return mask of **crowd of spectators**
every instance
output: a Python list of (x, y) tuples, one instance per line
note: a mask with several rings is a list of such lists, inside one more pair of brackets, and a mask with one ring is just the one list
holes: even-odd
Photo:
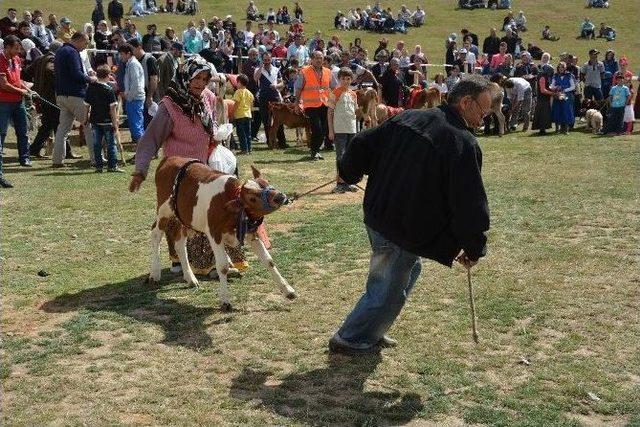
[[(127, 118), (127, 126), (134, 142), (140, 140), (159, 102), (165, 95), (179, 65), (186, 57), (198, 55), (212, 65), (214, 81), (220, 81), (218, 73), (248, 75), (246, 89), (252, 94), (256, 110), (251, 118), (250, 138), (256, 140), (261, 124), (268, 133), (270, 123), (268, 101), (294, 100), (302, 69), (319, 53), (335, 82), (342, 67), (350, 68), (354, 87), (370, 86), (377, 90), (383, 103), (393, 107), (408, 107), (414, 89), (435, 88), (445, 98), (465, 74), (482, 74), (502, 85), (505, 93), (505, 111), (510, 118), (509, 127), (513, 131), (522, 123), (525, 130), (529, 127), (529, 117), (533, 115), (533, 127), (544, 133), (554, 122), (558, 131), (566, 132), (572, 129), (581, 99), (612, 100), (611, 90), (621, 82), (633, 94), (628, 61), (624, 57), (617, 59), (613, 50), (607, 51), (603, 62), (597, 60), (598, 51), (592, 49), (588, 63), (580, 66), (576, 55), (564, 54), (554, 66), (550, 56), (532, 42), (525, 43), (521, 36), (528, 30), (524, 11), (506, 14), (500, 30), (492, 28), (483, 40), (467, 28), (448, 36), (444, 44), (444, 72), (427, 73), (431, 64), (420, 45), (408, 46), (401, 39), (392, 44), (384, 34), (373, 52), (366, 50), (358, 37), (351, 43), (344, 43), (338, 34), (327, 37), (319, 31), (310, 36), (305, 33), (302, 7), (296, 2), (292, 18), (285, 6), (262, 14), (252, 1), (247, 8), (247, 19), (239, 28), (231, 15), (189, 21), (184, 30), (168, 27), (159, 32), (156, 24), (150, 23), (142, 35), (131, 18), (125, 16), (120, 0), (110, 0), (106, 15), (99, 0), (88, 23), (75, 27), (69, 18), (49, 14), (46, 19), (42, 11), (24, 11), (21, 16), (12, 7), (0, 21), (0, 33), (20, 62), (24, 80), (31, 80), (43, 101), (29, 101), (29, 91), (16, 90), (12, 99), (25, 97), (28, 125), (35, 104), (41, 115), (41, 127), (29, 151), (25, 151), (22, 122), (11, 115), (22, 114), (20, 107), (0, 114), (3, 141), (9, 121), (13, 122), (20, 141), (21, 165), (29, 167), (29, 156), (40, 157), (44, 141), (55, 131), (53, 166), (61, 167), (66, 156), (76, 156), (69, 151), (68, 134), (74, 120), (84, 125), (81, 129), (88, 146), (93, 148), (92, 139), (109, 139), (109, 132), (96, 133), (86, 121), (86, 84), (95, 84), (106, 63), (111, 73), (99, 81), (111, 84)], [(371, 19), (384, 13), (396, 19), (377, 2), (373, 8), (351, 10), (338, 25), (345, 28), (369, 29)], [(402, 6), (397, 18), (417, 27), (424, 22), (424, 11), (418, 7), (413, 13)], [(186, 2), (169, 2), (158, 7), (154, 2), (137, 3), (147, 14)], [(612, 40), (612, 29), (603, 23), (597, 35)], [(610, 126), (605, 129), (612, 132), (630, 131), (629, 125)], [(243, 146), (248, 147), (245, 124), (249, 117), (243, 117)], [(90, 159), (97, 168), (101, 164), (90, 148)], [(285, 146), (284, 133), (279, 129), (278, 144)], [(615, 88), (616, 106), (620, 104), (620, 90)], [(548, 25), (542, 35), (552, 40)], [(617, 124), (620, 110), (612, 110)], [(492, 132), (490, 118), (484, 132)], [(628, 115), (623, 114), (625, 123), (632, 123)], [(110, 108), (102, 107), (103, 117)], [(268, 79), (260, 73), (266, 68)], [(629, 95), (625, 105), (632, 103)]]

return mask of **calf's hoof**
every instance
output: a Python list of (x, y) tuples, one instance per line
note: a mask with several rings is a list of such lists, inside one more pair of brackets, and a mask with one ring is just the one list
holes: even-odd
[(155, 278), (150, 275), (145, 279), (145, 284), (149, 285), (151, 287), (159, 287), (160, 283), (159, 279)]
[(294, 292), (290, 292), (286, 294), (286, 298), (290, 300), (296, 299), (297, 298), (297, 294)]
[(231, 312), (232, 310), (232, 305), (230, 303), (226, 303), (226, 302), (221, 304), (221, 310), (224, 312)]

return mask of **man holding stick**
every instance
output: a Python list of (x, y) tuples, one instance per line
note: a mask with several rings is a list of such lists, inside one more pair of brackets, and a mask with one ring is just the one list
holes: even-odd
[(381, 347), (396, 345), (395, 341), (385, 335), (399, 314), (421, 271), (421, 256), (449, 266), (456, 260), (469, 270), (486, 252), (486, 232), (489, 228), (489, 209), (481, 175), (482, 153), (470, 129), (481, 126), (486, 115), (490, 114), (493, 95), (491, 83), (480, 75), (468, 75), (449, 93), (448, 104), (429, 110), (408, 110), (386, 121), (381, 125), (356, 135), (339, 164), (339, 175), (347, 184), (356, 184), (366, 173), (368, 180), (364, 201), (364, 220), (372, 249), (371, 261), (365, 292), (329, 343), (330, 351), (352, 355), (377, 353)]

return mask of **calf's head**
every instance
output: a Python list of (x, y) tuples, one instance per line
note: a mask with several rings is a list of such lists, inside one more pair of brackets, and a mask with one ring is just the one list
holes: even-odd
[(228, 206), (230, 209), (239, 211), (244, 208), (250, 218), (259, 218), (275, 211), (285, 204), (289, 202), (286, 195), (270, 186), (267, 180), (262, 177), (260, 171), (252, 166), (253, 178), (248, 180), (240, 187), (239, 199), (229, 202)]

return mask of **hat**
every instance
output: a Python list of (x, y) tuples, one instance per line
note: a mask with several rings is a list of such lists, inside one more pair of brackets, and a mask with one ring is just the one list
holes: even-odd
[(183, 44), (179, 42), (173, 42), (171, 46), (173, 49), (182, 50), (183, 50)]
[(71, 22), (71, 20), (67, 17), (63, 17), (60, 19), (60, 23), (63, 24), (70, 24)]
[(596, 49), (590, 49), (589, 51), (589, 55), (595, 54), (599, 54), (600, 52)]

